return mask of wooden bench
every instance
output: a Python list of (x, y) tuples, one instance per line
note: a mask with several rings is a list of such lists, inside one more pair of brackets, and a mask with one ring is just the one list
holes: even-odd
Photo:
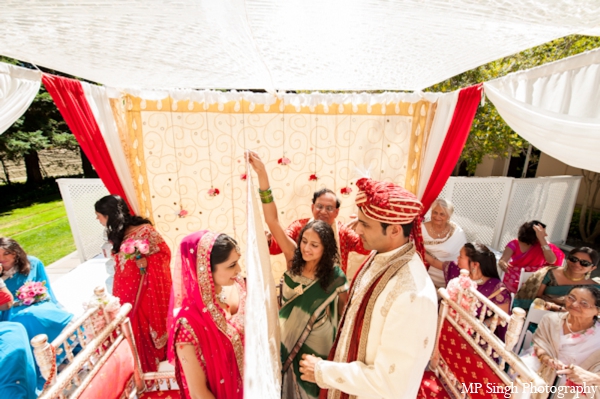
[[(498, 399), (507, 397), (518, 398), (529, 398), (533, 387), (542, 387), (545, 383), (539, 376), (524, 365), (512, 351), (519, 338), (524, 321), (525, 311), (515, 307), (511, 317), (473, 287), (466, 289), (459, 289), (457, 301), (451, 299), (446, 289), (441, 287), (438, 291), (442, 299), (439, 315), (436, 342), (429, 367), (424, 376), (418, 398), (483, 398)], [(508, 325), (504, 343), (493, 333), (499, 325), (504, 326)], [(468, 311), (458, 304), (466, 299), (471, 305)], [(474, 309), (483, 307), (479, 317), (474, 316)]]
[(47, 335), (41, 334), (31, 340), (36, 361), (43, 376), (48, 381), (39, 397), (43, 399), (65, 398), (104, 399), (135, 398), (180, 398), (174, 372), (143, 373), (136, 348), (128, 314), (131, 310), (131, 304), (120, 305), (118, 299), (107, 295), (102, 286), (95, 290), (93, 298), (85, 305), (86, 311), (82, 316), (68, 326), (53, 342), (49, 343)]

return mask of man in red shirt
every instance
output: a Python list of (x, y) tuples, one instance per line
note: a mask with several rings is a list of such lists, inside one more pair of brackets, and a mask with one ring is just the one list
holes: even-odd
[[(340, 256), (342, 270), (347, 274), (348, 258), (350, 252), (356, 252), (363, 255), (367, 255), (371, 252), (364, 249), (360, 238), (355, 231), (341, 222), (335, 220), (339, 213), (340, 201), (332, 190), (324, 188), (315, 192), (313, 196), (311, 210), (313, 215), (312, 219), (308, 218), (296, 220), (289, 225), (286, 230), (286, 234), (296, 242), (302, 228), (311, 220), (321, 220), (331, 225), (335, 234)], [(275, 255), (282, 253), (281, 249), (273, 237), (272, 239), (268, 234), (270, 254)]]

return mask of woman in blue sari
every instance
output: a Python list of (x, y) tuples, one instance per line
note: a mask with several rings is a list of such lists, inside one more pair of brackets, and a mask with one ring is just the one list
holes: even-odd
[(0, 398), (21, 399), (27, 399), (36, 398), (36, 370), (31, 347), (29, 343), (25, 329), (21, 324), (10, 322), (0, 322)]
[[(15, 301), (13, 307), (0, 313), (0, 321), (4, 322), (9, 321), (21, 324), (26, 329), (28, 342), (38, 334), (46, 334), (50, 343), (56, 338), (73, 318), (73, 314), (66, 311), (58, 302), (53, 292), (43, 264), (40, 260), (32, 256), (28, 256), (19, 244), (14, 239), (0, 237), (0, 251), (1, 277), (4, 281), (8, 289), (14, 297)], [(17, 301), (17, 291), (27, 282), (44, 282), (48, 295), (48, 300), (27, 305), (20, 305)], [(38, 379), (38, 386), (43, 383), (43, 379)]]
[[(0, 322), (0, 398), (23, 399), (36, 398), (36, 371), (31, 348), (24, 327), (18, 323), (8, 322)], [(13, 304), (13, 296), (6, 287), (4, 280), (0, 278), (0, 310), (6, 310), (11, 308)]]

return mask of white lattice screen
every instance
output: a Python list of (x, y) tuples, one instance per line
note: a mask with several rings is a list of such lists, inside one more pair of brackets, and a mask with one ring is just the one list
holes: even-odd
[(563, 176), (530, 179), (514, 179), (511, 192), (511, 196), (502, 234), (499, 239), (499, 248), (503, 248), (509, 241), (516, 237), (519, 226), (527, 220), (539, 220), (547, 225), (548, 241), (557, 244), (565, 244), (579, 188), (581, 177)]
[[(570, 176), (559, 176), (528, 179), (518, 179), (503, 177), (471, 178), (463, 177), (450, 177), (439, 197), (452, 201), (455, 207), (454, 221), (464, 229), (469, 241), (478, 241), (501, 251), (508, 242), (517, 236), (518, 227), (527, 220), (537, 219), (548, 225), (549, 242), (562, 245), (566, 240), (581, 178)], [(103, 228), (95, 218), (94, 203), (108, 192), (99, 179), (57, 179), (64, 201), (71, 228), (81, 261), (92, 258), (98, 254), (103, 243)]]
[(109, 193), (100, 179), (57, 179), (66, 210), (71, 229), (75, 242), (80, 260), (83, 262), (94, 257), (100, 253), (103, 242), (104, 229), (96, 218), (94, 207), (95, 202)]
[(439, 197), (451, 200), (455, 208), (453, 220), (463, 228), (469, 241), (478, 241), (501, 251), (510, 240), (516, 238), (519, 226), (526, 221), (535, 219), (547, 224), (548, 240), (556, 244), (563, 244), (566, 240), (579, 187), (581, 177), (565, 176), (526, 179), (519, 179), (504, 177), (471, 178), (463, 177), (450, 177)]

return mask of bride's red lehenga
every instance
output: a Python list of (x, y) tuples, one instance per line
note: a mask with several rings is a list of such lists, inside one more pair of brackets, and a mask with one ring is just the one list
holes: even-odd
[(169, 359), (174, 365), (182, 399), (191, 399), (186, 377), (175, 349), (175, 345), (190, 344), (194, 346), (196, 357), (205, 374), (207, 386), (216, 399), (243, 399), (244, 330), (244, 317), (246, 293), (244, 279), (238, 278), (236, 285), (239, 295), (239, 305), (237, 313), (228, 319), (224, 310), (218, 305), (211, 271), (210, 260), (213, 245), (220, 233), (205, 230), (188, 235), (182, 240), (174, 272), (173, 296), (171, 300), (171, 313), (173, 317), (170, 321)]
[(147, 259), (146, 275), (142, 275), (134, 259), (128, 260), (120, 253), (115, 255), (116, 266), (114, 280), (113, 295), (120, 299), (121, 304), (130, 303), (133, 307), (130, 316), (136, 346), (143, 372), (153, 372), (158, 370), (159, 363), (166, 359), (168, 334), (167, 325), (167, 316), (172, 282), (170, 269), (171, 251), (159, 233), (149, 224), (134, 227), (126, 234), (124, 239), (142, 240), (147, 239), (149, 243), (149, 253), (143, 256)]

